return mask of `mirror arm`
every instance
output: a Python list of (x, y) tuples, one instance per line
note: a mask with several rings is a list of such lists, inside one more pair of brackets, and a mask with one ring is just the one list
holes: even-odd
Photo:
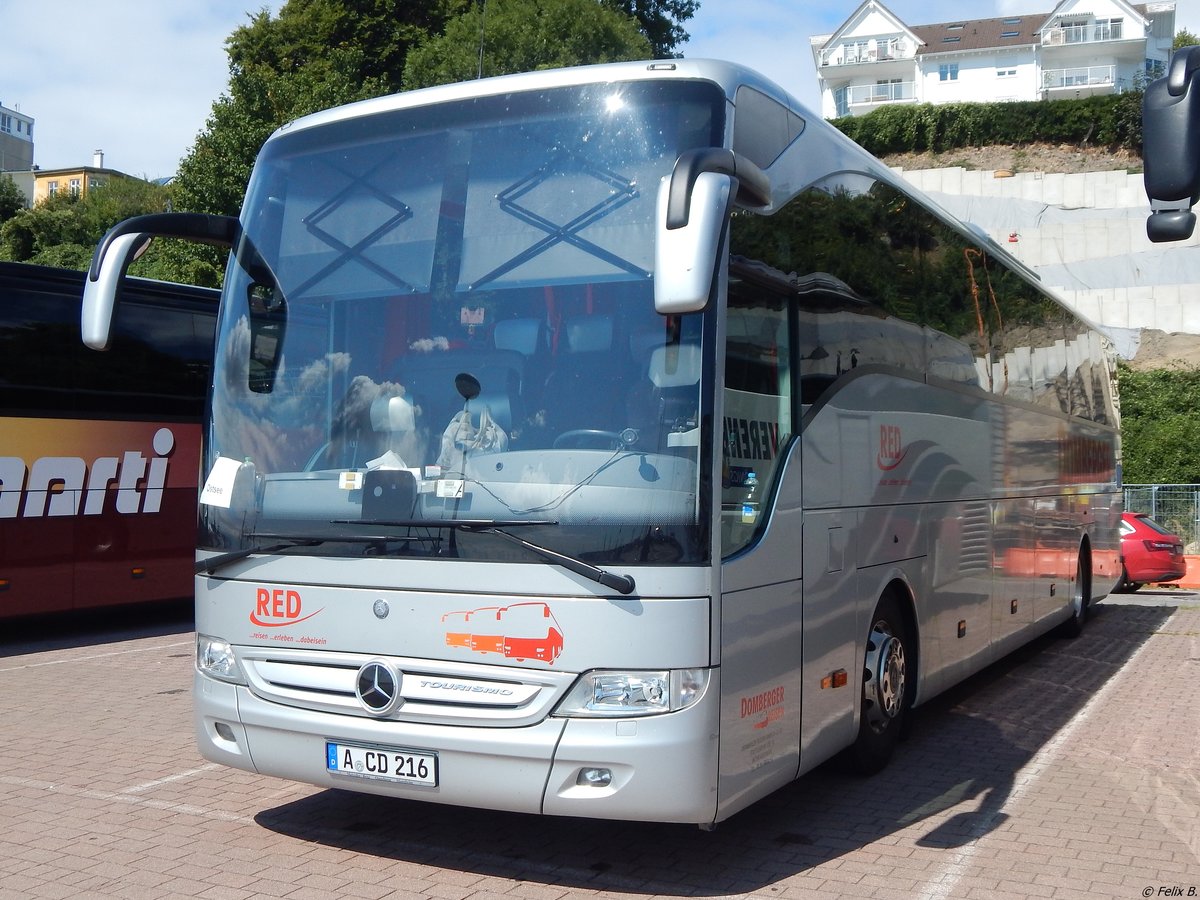
[(159, 237), (179, 238), (196, 242), (231, 248), (240, 236), (240, 223), (235, 217), (198, 213), (159, 213), (136, 216), (126, 219), (110, 228), (98, 244), (92, 258), (88, 273), (89, 281), (98, 281), (103, 260), (117, 238), (130, 234), (140, 234), (146, 238)]
[(675, 164), (671, 175), (665, 227), (672, 230), (684, 227), (688, 224), (692, 192), (699, 174), (703, 172), (712, 172), (728, 175), (736, 179), (738, 184), (737, 202), (745, 206), (764, 208), (770, 206), (771, 200), (770, 180), (763, 170), (746, 158), (728, 149), (711, 147), (689, 150), (680, 155)]

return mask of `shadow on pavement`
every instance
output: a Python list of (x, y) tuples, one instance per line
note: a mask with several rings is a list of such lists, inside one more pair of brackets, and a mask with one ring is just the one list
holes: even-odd
[(0, 622), (0, 658), (71, 648), (94, 646), (135, 639), (186, 633), (194, 630), (194, 604), (192, 598), (139, 605), (33, 616)]
[(920, 846), (952, 849), (978, 839), (1003, 823), (1015, 776), (1173, 614), (1175, 605), (1101, 604), (1093, 608), (1088, 628), (1076, 641), (1041, 638), (923, 706), (910, 735), (886, 770), (868, 780), (847, 774), (828, 763), (706, 833), (687, 826), (549, 818), (432, 805), (330, 790), (257, 814), (256, 821), (265, 828), (306, 841), (416, 864), (538, 883), (616, 892), (707, 896), (754, 891), (935, 817), (958, 805), (975, 801), (973, 806), (933, 825), (916, 839)]

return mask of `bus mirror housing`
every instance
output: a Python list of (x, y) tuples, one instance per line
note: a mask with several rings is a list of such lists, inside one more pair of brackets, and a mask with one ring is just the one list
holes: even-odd
[(715, 275), (732, 193), (732, 180), (729, 176), (712, 173), (702, 173), (693, 186), (687, 224), (674, 228), (665, 225), (670, 192), (670, 179), (664, 178), (660, 187), (656, 220), (655, 267), (654, 295), (656, 312), (663, 315), (701, 311), (707, 306)]
[(107, 350), (110, 341), (111, 327), (121, 281), (129, 265), (148, 245), (147, 236), (139, 233), (128, 233), (115, 237), (109, 244), (107, 258), (99, 263), (94, 255), (89, 273), (84, 283), (81, 317), (81, 334), (84, 344), (95, 350)]
[(705, 148), (687, 151), (678, 158), (671, 175), (660, 183), (656, 216), (655, 255), (655, 309), (662, 315), (696, 312), (706, 308), (718, 267), (723, 236), (733, 203), (753, 208), (767, 208), (770, 204), (770, 184), (764, 172), (744, 157), (722, 148)]
[(146, 250), (151, 240), (156, 237), (172, 237), (231, 248), (240, 235), (239, 221), (233, 217), (193, 213), (163, 213), (131, 217), (110, 228), (96, 247), (84, 284), (81, 318), (81, 333), (84, 344), (96, 350), (105, 350), (109, 346), (112, 322), (119, 296), (121, 282), (130, 264)]
[(1190, 209), (1200, 200), (1200, 45), (1179, 49), (1173, 56), (1167, 76), (1151, 83), (1144, 92), (1143, 107), (1144, 183), (1153, 210), (1147, 221), (1147, 235), (1153, 243), (1188, 239), (1194, 231), (1196, 216)]

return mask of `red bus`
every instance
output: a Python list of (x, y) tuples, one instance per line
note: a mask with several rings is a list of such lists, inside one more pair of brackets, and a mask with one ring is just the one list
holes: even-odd
[(0, 263), (0, 530), (0, 618), (189, 597), (192, 593), (197, 488), (202, 414), (211, 379), (212, 347), (218, 291), (128, 277), (117, 324), (122, 354), (94, 354), (81, 345), (78, 334), (84, 272), (15, 263)]

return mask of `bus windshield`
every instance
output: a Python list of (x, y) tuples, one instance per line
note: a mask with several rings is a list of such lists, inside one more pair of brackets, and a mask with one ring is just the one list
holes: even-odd
[(244, 235), (231, 260), (222, 308), (202, 506), (201, 546), (224, 551), (247, 549), (277, 536), (322, 539), (304, 553), (413, 555), (529, 561), (529, 553), (491, 532), (449, 526), (449, 522), (522, 524), (521, 538), (594, 563), (698, 563), (708, 559), (711, 497), (711, 383), (705, 389), (702, 362), (715, 352), (706, 314), (660, 317), (653, 306), (654, 212), (659, 183), (682, 151), (721, 143), (725, 96), (709, 82), (591, 85), (503, 95), (328, 121), (268, 141), (255, 171), (242, 217)]

